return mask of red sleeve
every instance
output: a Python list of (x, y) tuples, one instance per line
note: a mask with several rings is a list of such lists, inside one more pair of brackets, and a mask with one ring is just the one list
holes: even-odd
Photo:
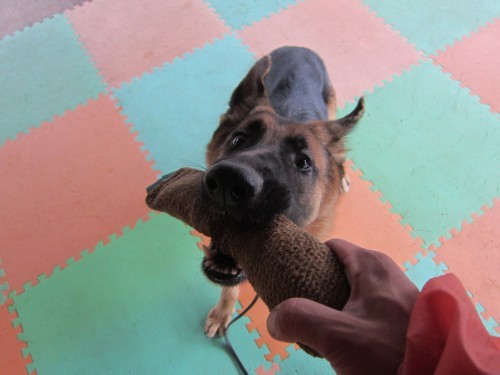
[(489, 335), (482, 323), (471, 301), (462, 285), (456, 276), (452, 273), (430, 280), (424, 287), (415, 303), (410, 320), (407, 336), (406, 350), (404, 360), (398, 372), (404, 375), (447, 374), (500, 374), (500, 338)]

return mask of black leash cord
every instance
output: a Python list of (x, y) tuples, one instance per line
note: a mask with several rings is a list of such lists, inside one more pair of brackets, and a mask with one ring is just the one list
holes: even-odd
[(227, 327), (224, 335), (227, 347), (230, 352), (231, 355), (233, 356), (237, 363), (241, 371), (244, 375), (248, 375), (248, 373), (242, 363), (230, 342), (228, 335), (229, 327), (248, 312), (255, 304), (259, 298), (259, 297), (258, 293), (256, 295), (250, 304), (229, 323)]

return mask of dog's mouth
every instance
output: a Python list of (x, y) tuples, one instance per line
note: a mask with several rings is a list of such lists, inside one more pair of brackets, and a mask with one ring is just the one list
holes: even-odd
[[(201, 191), (201, 200), (213, 215), (231, 222), (234, 226), (249, 229), (269, 220), (274, 216), (286, 210), (290, 204), (290, 194), (286, 185), (279, 183), (273, 179), (264, 179), (263, 185), (256, 189), (251, 189), (245, 184), (249, 182), (238, 174), (232, 177), (242, 184), (237, 184), (225, 175), (217, 175), (218, 181), (212, 173), (211, 178), (204, 178)], [(234, 286), (246, 280), (246, 274), (237, 261), (219, 249), (217, 242), (213, 238), (209, 247), (204, 247), (205, 256), (202, 262), (202, 271), (210, 281), (225, 286)], [(251, 194), (247, 191), (253, 190)], [(219, 172), (221, 168), (218, 164)]]
[(213, 282), (225, 286), (235, 286), (246, 280), (246, 274), (234, 259), (221, 253), (215, 243), (212, 241), (209, 247), (204, 246), (204, 252), (205, 256), (203, 259), (201, 267), (203, 272), (208, 279)]
[(201, 199), (209, 210), (215, 214), (228, 218), (233, 222), (242, 227), (253, 227), (269, 220), (278, 214), (285, 214), (290, 205), (291, 197), (290, 191), (285, 184), (281, 184), (274, 181), (266, 182), (259, 196), (247, 202), (240, 202), (237, 204), (230, 204), (226, 202), (220, 202), (211, 198), (203, 184), (201, 191)]

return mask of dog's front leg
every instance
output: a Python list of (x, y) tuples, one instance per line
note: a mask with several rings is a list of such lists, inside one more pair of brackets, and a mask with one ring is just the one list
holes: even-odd
[(213, 337), (217, 334), (224, 335), (227, 327), (235, 310), (235, 306), (239, 293), (239, 289), (238, 285), (233, 287), (223, 287), (220, 299), (214, 308), (209, 313), (206, 319), (205, 330), (207, 337)]

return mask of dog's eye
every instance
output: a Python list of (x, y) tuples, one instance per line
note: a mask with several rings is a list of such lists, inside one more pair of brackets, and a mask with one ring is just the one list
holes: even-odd
[(309, 171), (311, 168), (311, 161), (309, 157), (305, 155), (300, 155), (296, 157), (295, 161), (295, 165), (302, 171)]
[(231, 141), (231, 146), (236, 147), (242, 145), (245, 141), (245, 137), (241, 135), (235, 135)]

